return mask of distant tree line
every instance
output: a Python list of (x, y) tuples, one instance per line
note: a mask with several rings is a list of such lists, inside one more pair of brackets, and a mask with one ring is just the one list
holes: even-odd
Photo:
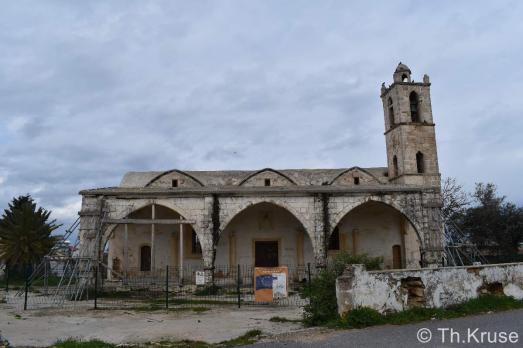
[(446, 222), (455, 225), (464, 235), (468, 240), (476, 245), (480, 252), (490, 263), (523, 261), (523, 207), (507, 201), (506, 197), (498, 194), (496, 186), (492, 183), (476, 183), (474, 191), (470, 193), (465, 192), (462, 186), (454, 178), (448, 178), (443, 181), (442, 187), (443, 203), (443, 214)]

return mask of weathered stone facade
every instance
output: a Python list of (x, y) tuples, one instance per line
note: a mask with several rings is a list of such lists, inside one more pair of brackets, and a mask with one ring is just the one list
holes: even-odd
[[(410, 82), (410, 70), (400, 63), (395, 74), (395, 82), (388, 88), (383, 87), (382, 96), (384, 103), (388, 162), (388, 167), (366, 168), (276, 170), (267, 168), (257, 171), (195, 171), (133, 172), (126, 174), (119, 187), (93, 189), (81, 191), (83, 197), (80, 228), (81, 252), (85, 255), (95, 255), (98, 246), (103, 246), (107, 241), (121, 250), (123, 227), (104, 223), (105, 219), (127, 219), (135, 212), (153, 206), (168, 208), (173, 214), (170, 219), (180, 218), (188, 220), (200, 243), (203, 267), (209, 269), (214, 266), (218, 247), (221, 239), (234, 219), (251, 207), (264, 204), (285, 209), (301, 224), (300, 231), (289, 231), (307, 236), (311, 243), (314, 262), (320, 266), (326, 263), (330, 238), (333, 233), (346, 233), (335, 230), (350, 213), (373, 202), (395, 212), (398, 226), (394, 227), (400, 237), (404, 266), (440, 264), (442, 256), (442, 234), (440, 179), (427, 76), (422, 84)], [(417, 109), (422, 122), (409, 122), (409, 94), (413, 89), (419, 94)], [(388, 123), (388, 99), (391, 95), (396, 110), (400, 111), (395, 126)], [(285, 248), (297, 254), (296, 263), (303, 262), (298, 245), (294, 250), (287, 244)], [(402, 82), (396, 81), (396, 74), (404, 73), (405, 67), (408, 72), (408, 81)], [(362, 252), (356, 248), (358, 232), (352, 231), (352, 251)], [(155, 224), (151, 223), (151, 245), (154, 253)], [(104, 230), (101, 240), (96, 239), (98, 229)], [(155, 219), (154, 207), (149, 218), (151, 222)], [(236, 231), (230, 231), (226, 234), (232, 239)], [(272, 228), (270, 220), (267, 225), (259, 228)], [(301, 243), (298, 235), (293, 243)], [(383, 245), (389, 254), (390, 245)], [(125, 240), (127, 250), (131, 241)], [(392, 163), (395, 155), (398, 163)], [(162, 262), (170, 263), (169, 258)]]
[(446, 307), (467, 301), (484, 294), (502, 294), (523, 300), (523, 263), (451, 267), (428, 269), (384, 271), (366, 271), (364, 265), (356, 265), (348, 266), (343, 275), (337, 278), (336, 289), (339, 315), (343, 315), (351, 310), (363, 307), (369, 307), (381, 312), (402, 311), (416, 307), (435, 308)]

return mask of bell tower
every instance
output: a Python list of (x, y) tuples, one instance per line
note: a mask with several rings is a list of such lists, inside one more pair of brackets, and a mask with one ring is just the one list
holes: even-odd
[(396, 184), (433, 186), (440, 187), (440, 176), (437, 155), (437, 149), (435, 135), (435, 126), (432, 113), (430, 94), (430, 83), (428, 75), (423, 75), (423, 82), (413, 82), (411, 75), (411, 70), (404, 64), (400, 62), (393, 75), (393, 83), (387, 87), (383, 84), (381, 90), (381, 97), (383, 105), (385, 120), (385, 132), (388, 164), (389, 182)]

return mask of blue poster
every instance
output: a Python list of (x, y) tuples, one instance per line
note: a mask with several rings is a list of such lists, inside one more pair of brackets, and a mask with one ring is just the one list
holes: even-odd
[(273, 285), (273, 276), (271, 275), (258, 275), (260, 276), (256, 276), (256, 290), (267, 289), (272, 289)]

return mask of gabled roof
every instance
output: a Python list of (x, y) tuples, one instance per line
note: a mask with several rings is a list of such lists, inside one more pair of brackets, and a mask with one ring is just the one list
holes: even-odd
[(289, 180), (290, 185), (304, 186), (329, 185), (338, 177), (351, 170), (356, 169), (368, 174), (374, 178), (380, 183), (387, 183), (389, 179), (385, 176), (388, 170), (386, 167), (365, 168), (354, 167), (350, 168), (328, 169), (287, 169), (279, 170), (268, 168), (257, 170), (238, 170), (216, 171), (185, 171), (177, 170), (142, 172), (127, 172), (121, 182), (119, 187), (128, 188), (148, 187), (151, 183), (165, 175), (175, 172), (188, 176), (197, 182), (202, 186), (239, 186), (250, 178), (260, 173), (267, 171), (278, 174)]

